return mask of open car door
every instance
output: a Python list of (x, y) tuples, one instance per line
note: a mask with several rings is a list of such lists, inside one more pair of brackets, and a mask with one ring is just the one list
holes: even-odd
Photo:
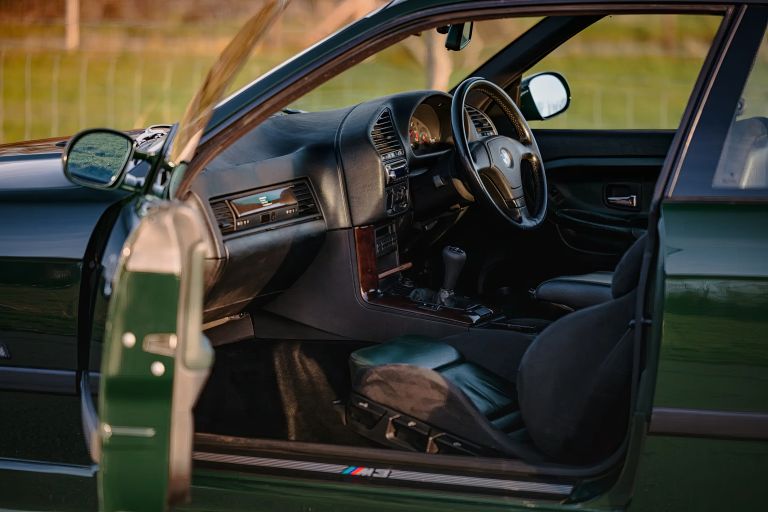
[[(175, 130), (159, 146), (138, 152), (135, 141), (123, 133), (105, 129), (87, 130), (71, 139), (63, 157), (65, 176), (78, 185), (101, 189), (122, 188), (143, 195), (145, 213), (124, 244), (112, 285), (101, 364), (98, 417), (93, 407), (87, 371), (80, 380), (83, 429), (92, 459), (98, 463), (98, 484), (100, 507), (103, 511), (161, 511), (188, 498), (191, 478), (194, 425), (192, 409), (209, 373), (214, 353), (202, 330), (206, 224), (198, 211), (176, 200), (164, 200), (157, 197), (182, 197), (194, 176), (186, 171), (215, 108), (259, 40), (286, 6), (287, 0), (264, 0), (261, 7), (242, 27), (215, 62)], [(126, 174), (127, 164), (137, 158), (149, 161), (152, 169), (142, 181)], [(156, 187), (156, 174), (161, 167), (171, 175), (168, 184)]]
[(104, 351), (101, 368), (98, 435), (94, 436), (92, 450), (99, 460), (98, 482), (100, 506), (103, 511), (145, 511), (164, 510), (171, 504), (183, 501), (188, 497), (191, 472), (194, 427), (192, 409), (208, 375), (213, 357), (211, 346), (202, 333), (203, 279), (203, 221), (195, 210), (178, 202), (158, 201), (141, 221), (123, 247), (114, 281), (113, 296), (108, 313)]

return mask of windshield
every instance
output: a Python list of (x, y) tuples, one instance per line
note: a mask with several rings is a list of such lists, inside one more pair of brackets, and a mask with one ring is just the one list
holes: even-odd
[(333, 78), (293, 103), (290, 108), (312, 111), (332, 109), (354, 104), (374, 98), (411, 90), (424, 89), (449, 90), (485, 61), (539, 21), (539, 18), (519, 18), (475, 22), (472, 39), (469, 45), (461, 51), (450, 51), (445, 48), (445, 35), (432, 30), (413, 35), (378, 53)]

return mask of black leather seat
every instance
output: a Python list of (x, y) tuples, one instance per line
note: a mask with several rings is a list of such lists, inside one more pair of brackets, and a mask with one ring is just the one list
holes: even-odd
[(587, 274), (556, 277), (543, 282), (532, 291), (533, 298), (540, 301), (549, 303), (567, 312), (573, 311), (605, 302), (612, 298), (611, 287), (614, 272), (608, 271), (600, 271)]
[(348, 424), (359, 433), (386, 445), (431, 453), (464, 453), (513, 457), (532, 462), (546, 461), (585, 463), (603, 458), (616, 449), (625, 435), (632, 362), (632, 340), (630, 322), (633, 317), (637, 285), (645, 237), (634, 244), (621, 260), (612, 279), (612, 298), (604, 303), (575, 312), (553, 323), (534, 338), (511, 332), (488, 331), (494, 335), (484, 335), (492, 346), (484, 352), (481, 338), (468, 343), (480, 330), (471, 331), (471, 335), (435, 340), (411, 336), (356, 351), (350, 358), (353, 392), (347, 411)]

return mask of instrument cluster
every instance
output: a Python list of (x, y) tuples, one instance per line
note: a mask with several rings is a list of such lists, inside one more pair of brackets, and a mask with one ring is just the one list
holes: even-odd
[(443, 149), (446, 143), (438, 114), (433, 106), (427, 103), (421, 103), (415, 110), (409, 123), (409, 142), (414, 154), (424, 154)]

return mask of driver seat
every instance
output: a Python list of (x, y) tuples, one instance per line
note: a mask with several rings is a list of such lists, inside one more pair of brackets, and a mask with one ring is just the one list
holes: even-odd
[[(519, 351), (520, 333), (477, 329), (468, 334), (439, 340), (410, 336), (355, 351), (350, 358), (353, 391), (346, 412), (347, 425), (364, 436), (391, 447), (429, 453), (465, 454), (519, 458), (527, 462), (589, 463), (605, 458), (617, 448), (625, 436), (632, 365), (632, 323), (645, 237), (641, 237), (625, 254), (617, 267), (612, 280), (612, 298), (606, 302), (572, 313), (554, 322)], [(476, 343), (462, 343), (483, 331), (508, 338), (509, 345), (494, 343), (494, 354), (484, 353)], [(508, 369), (488, 363), (497, 360), (507, 362)], [(509, 355), (516, 350), (523, 355)]]

